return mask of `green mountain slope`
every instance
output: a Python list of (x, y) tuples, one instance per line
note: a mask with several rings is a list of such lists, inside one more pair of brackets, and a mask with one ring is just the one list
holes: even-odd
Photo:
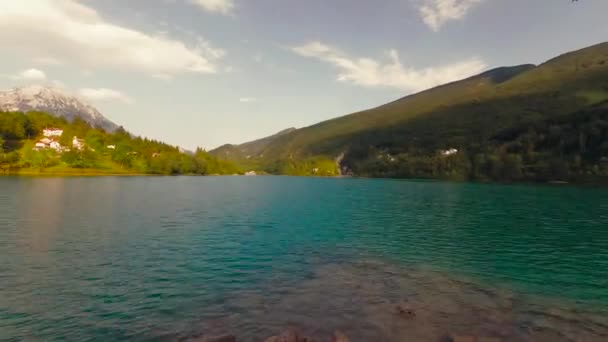
[(251, 164), (255, 164), (255, 160), (259, 158), (268, 145), (277, 139), (282, 136), (296, 131), (296, 128), (288, 128), (270, 136), (238, 145), (229, 144), (223, 145), (213, 150), (209, 151), (209, 153), (221, 159), (229, 161), (236, 161), (242, 164), (249, 160)]
[[(519, 153), (507, 149), (511, 141), (496, 139), (515, 129), (556, 125), (553, 121), (563, 117), (578, 118), (591, 111), (597, 115), (605, 108), (604, 101), (608, 100), (608, 42), (556, 57), (539, 66), (527, 65), (495, 69), (473, 77), (418, 93), (379, 107), (327, 121), (283, 135), (269, 143), (258, 155), (260, 161), (259, 166), (269, 172), (292, 174), (315, 174), (319, 163), (326, 166), (330, 162), (339, 161), (343, 172), (372, 176), (403, 176), (477, 178), (498, 178), (485, 173), (476, 176), (471, 170), (475, 158), (517, 159), (520, 176), (511, 178), (540, 179), (533, 171), (528, 174), (521, 170), (533, 170), (541, 163), (560, 158), (568, 163), (577, 158), (590, 169), (601, 164), (598, 155), (586, 156), (587, 146), (577, 153), (561, 151), (556, 147), (536, 159), (526, 159)], [(406, 163), (428, 157), (427, 164), (444, 164), (446, 159), (458, 158), (462, 159), (460, 166), (450, 166), (447, 171), (423, 170), (437, 165), (420, 166), (421, 170), (405, 173), (376, 170), (373, 162), (383, 159), (392, 160), (391, 165)], [(442, 159), (440, 150), (458, 149), (457, 155)], [(339, 172), (336, 167), (322, 174)], [(597, 123), (594, 118), (585, 124)], [(572, 125), (582, 124), (573, 120)], [(545, 178), (560, 178), (549, 175)]]
[[(112, 132), (107, 132), (101, 128), (95, 128), (81, 118), (75, 117), (72, 121), (43, 112), (0, 112), (0, 175), (6, 173), (90, 174), (190, 174), (194, 175), (219, 174), (236, 174), (240, 170), (230, 163), (221, 160), (200, 149), (193, 153), (184, 153), (180, 148), (157, 141), (131, 135), (121, 127)], [(54, 133), (49, 133), (49, 127)]]

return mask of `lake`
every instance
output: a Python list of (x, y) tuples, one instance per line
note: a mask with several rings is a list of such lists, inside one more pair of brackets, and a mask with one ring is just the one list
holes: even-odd
[[(338, 328), (355, 341), (438, 341), (447, 334), (486, 336), (512, 341), (604, 341), (608, 339), (608, 190), (569, 186), (502, 185), (386, 180), (274, 177), (157, 177), (37, 178), (1, 177), (0, 182), (0, 338), (10, 341), (33, 340), (108, 341), (176, 341), (203, 334), (234, 334), (242, 341), (259, 341), (295, 324), (313, 337), (323, 338)], [(416, 313), (406, 317), (397, 310), (398, 305)]]

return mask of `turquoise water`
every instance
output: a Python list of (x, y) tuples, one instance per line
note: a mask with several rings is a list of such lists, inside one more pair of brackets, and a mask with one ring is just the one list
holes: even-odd
[[(591, 188), (347, 179), (261, 177), (0, 178), (0, 340), (178, 340), (205, 333), (232, 333), (247, 341), (258, 341), (294, 323), (318, 337), (340, 328), (356, 341), (432, 340), (448, 333), (475, 334), (513, 340), (607, 340), (608, 328), (608, 190)], [(418, 312), (413, 320), (395, 315), (394, 305), (405, 305)]]

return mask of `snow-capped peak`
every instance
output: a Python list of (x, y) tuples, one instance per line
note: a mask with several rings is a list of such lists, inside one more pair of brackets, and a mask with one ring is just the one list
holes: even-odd
[(81, 118), (94, 126), (98, 126), (110, 131), (116, 130), (117, 125), (107, 119), (96, 109), (75, 96), (71, 95), (62, 88), (38, 85), (30, 85), (32, 86), (20, 87), (5, 91), (0, 91), (0, 111), (30, 111), (34, 110), (47, 112), (54, 115), (64, 117), (70, 121), (77, 117)]

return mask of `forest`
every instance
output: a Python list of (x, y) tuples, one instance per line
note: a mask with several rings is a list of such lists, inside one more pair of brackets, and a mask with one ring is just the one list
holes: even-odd
[(350, 166), (344, 171), (364, 176), (408, 178), (435, 178), (489, 181), (532, 181), (536, 182), (559, 181), (596, 181), (608, 178), (608, 102), (604, 102), (585, 109), (569, 114), (517, 124), (501, 131), (485, 140), (469, 139), (458, 139), (452, 141), (458, 152), (451, 155), (444, 155), (432, 145), (423, 142), (410, 144), (406, 149), (387, 146), (370, 148), (368, 144), (361, 144), (351, 150), (345, 158), (345, 164)]
[(214, 155), (273, 174), (306, 175), (349, 175), (367, 177), (423, 178), (507, 182), (608, 182), (608, 43), (602, 43), (557, 56), (539, 65), (528, 64), (495, 68), (474, 76), (409, 95), (377, 107), (328, 120), (266, 139), (264, 145), (255, 152), (247, 144), (226, 146), (209, 152)]
[[(0, 117), (0, 172), (9, 173), (101, 174), (147, 174), (170, 175), (196, 175), (235, 174), (240, 172), (233, 164), (218, 159), (199, 148), (192, 154), (178, 148), (155, 140), (134, 136), (121, 127), (114, 132), (107, 132), (100, 128), (93, 127), (83, 120), (76, 118), (71, 123), (62, 118), (41, 112), (1, 112)], [(44, 140), (43, 131), (50, 128), (55, 128), (64, 132), (51, 140), (61, 148), (51, 148), (39, 147)], [(75, 136), (80, 145), (74, 149)]]

